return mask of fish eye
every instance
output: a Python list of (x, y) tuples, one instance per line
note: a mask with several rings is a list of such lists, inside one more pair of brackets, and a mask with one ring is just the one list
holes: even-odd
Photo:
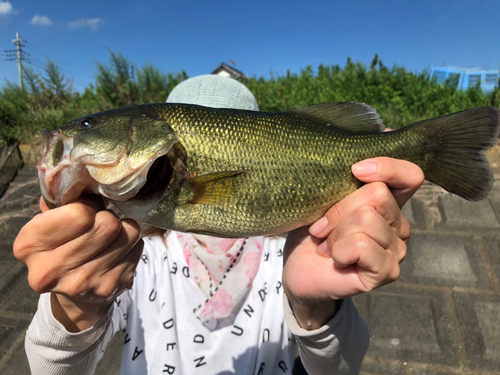
[(79, 129), (82, 130), (88, 129), (92, 127), (95, 123), (94, 119), (89, 117), (87, 117), (80, 120), (79, 125)]

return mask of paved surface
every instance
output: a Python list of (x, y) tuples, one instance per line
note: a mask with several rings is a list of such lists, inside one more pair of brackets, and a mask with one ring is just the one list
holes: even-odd
[[(407, 259), (403, 262), (400, 281), (371, 293), (356, 297), (355, 302), (371, 332), (371, 344), (363, 365), (362, 374), (485, 374), (500, 374), (500, 156), (499, 147), (488, 155), (497, 180), (487, 200), (477, 203), (469, 203), (430, 185), (425, 184), (404, 208), (404, 212), (413, 229), (408, 248)], [(0, 201), (0, 374), (30, 374), (23, 346), (25, 331), (36, 309), (38, 296), (29, 287), (26, 281), (27, 271), (12, 255), (12, 244), (20, 228), (38, 212), (39, 189), (35, 170), (25, 167), (19, 171)], [(108, 349), (97, 370), (96, 374), (119, 374), (122, 337), (116, 337)], [(304, 374), (296, 366), (295, 374)]]

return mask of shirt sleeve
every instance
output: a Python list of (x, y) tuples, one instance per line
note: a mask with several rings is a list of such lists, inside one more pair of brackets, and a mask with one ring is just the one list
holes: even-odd
[(297, 340), (301, 359), (304, 367), (310, 375), (321, 374), (358, 374), (369, 344), (369, 331), (350, 298), (342, 300), (339, 309), (333, 318), (320, 329), (309, 331), (304, 329), (298, 324), (287, 299), (284, 294), (284, 301), (285, 319), (290, 330), (295, 336)]
[(115, 327), (117, 320), (112, 318), (115, 310), (114, 302), (104, 316), (93, 326), (83, 331), (76, 333), (68, 332), (62, 324), (53, 317), (50, 302), (50, 293), (41, 294), (38, 305), (38, 309), (27, 331), (25, 341), (25, 348), (32, 374), (49, 375), (60, 375), (64, 374), (79, 375), (93, 374), (97, 363), (104, 351), (105, 347), (119, 328)]

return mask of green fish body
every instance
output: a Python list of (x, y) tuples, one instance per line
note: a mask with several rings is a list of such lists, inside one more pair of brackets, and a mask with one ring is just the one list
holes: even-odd
[(413, 124), (396, 131), (385, 132), (382, 122), (375, 110), (361, 103), (328, 103), (276, 113), (216, 109), (192, 105), (166, 103), (136, 106), (103, 112), (71, 121), (58, 131), (44, 132), (45, 155), (38, 167), (44, 198), (57, 206), (76, 200), (83, 193), (97, 193), (106, 197), (127, 216), (152, 226), (179, 231), (209, 234), (221, 237), (245, 237), (283, 233), (316, 221), (333, 205), (363, 185), (351, 174), (351, 166), (361, 160), (382, 156), (407, 160), (421, 167), (427, 180), (471, 201), (483, 199), (492, 187), (493, 176), (483, 152), (495, 144), (500, 130), (498, 109), (490, 107), (478, 108)]

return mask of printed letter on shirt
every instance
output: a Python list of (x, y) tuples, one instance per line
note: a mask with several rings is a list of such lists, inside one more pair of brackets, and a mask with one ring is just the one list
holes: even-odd
[(263, 342), (269, 341), (270, 339), (270, 333), (269, 329), (264, 329), (263, 334)]
[(156, 299), (157, 293), (154, 289), (153, 289), (150, 294), (149, 296), (149, 300), (152, 302)]
[(243, 309), (246, 314), (251, 318), (252, 317), (251, 313), (255, 312), (254, 311), (252, 307), (250, 306), (252, 305), (247, 304), (248, 309), (244, 308)]
[(258, 292), (260, 297), (262, 301), (263, 303), (267, 294), (266, 287), (266, 285), (268, 283), (264, 283), (264, 288), (259, 290)]
[(277, 284), (276, 289), (278, 295), (280, 292), (281, 287), (282, 285), (281, 281), (277, 281)]
[(163, 325), (165, 329), (169, 329), (173, 327), (174, 326), (174, 322), (173, 318), (172, 318), (168, 320), (163, 323)]
[(206, 364), (206, 362), (203, 362), (204, 358), (204, 356), (201, 357), (196, 359), (195, 358), (194, 362), (197, 362), (196, 367), (200, 367)]
[(170, 273), (172, 274), (176, 274), (178, 268), (176, 262), (173, 262), (172, 272), (171, 270)]
[(165, 367), (163, 371), (162, 372), (170, 374), (174, 374), (175, 370), (175, 367), (174, 366), (170, 366), (166, 364), (164, 364), (164, 368)]
[(242, 335), (244, 331), (243, 330), (241, 327), (234, 325), (233, 327), (238, 331), (231, 331), (231, 333), (236, 334), (234, 335), (240, 336)]
[(283, 372), (286, 372), (288, 369), (284, 361), (280, 361), (278, 365), (280, 368), (281, 370), (282, 368)]
[(259, 369), (258, 375), (262, 375), (265, 367), (265, 362), (262, 362)]
[(196, 343), (204, 343), (204, 337), (202, 335), (198, 334), (194, 336), (193, 342)]
[(143, 350), (138, 350), (138, 347), (135, 347), (135, 350), (133, 354), (132, 360), (135, 361), (137, 358), (138, 357), (142, 354)]

